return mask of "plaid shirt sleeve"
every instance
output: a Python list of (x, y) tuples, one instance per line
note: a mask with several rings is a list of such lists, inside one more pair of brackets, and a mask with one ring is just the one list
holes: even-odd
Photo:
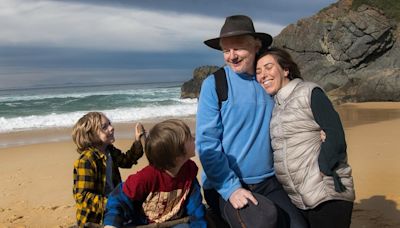
[[(95, 159), (95, 155), (92, 153), (86, 153), (81, 156), (74, 164), (74, 171), (73, 175), (74, 181), (73, 192), (74, 198), (76, 202), (77, 212), (76, 214), (78, 226), (81, 227), (87, 222), (101, 223), (104, 210), (107, 199), (103, 194), (105, 182), (105, 177), (103, 167), (99, 167), (99, 164), (96, 164)], [(99, 160), (98, 162), (103, 163), (103, 160)]]
[(142, 157), (144, 153), (142, 145), (139, 141), (135, 141), (132, 145), (130, 149), (125, 153), (123, 153), (118, 149), (111, 145), (109, 149), (113, 160), (116, 165), (121, 168), (131, 168), (133, 164), (137, 164), (137, 160)]

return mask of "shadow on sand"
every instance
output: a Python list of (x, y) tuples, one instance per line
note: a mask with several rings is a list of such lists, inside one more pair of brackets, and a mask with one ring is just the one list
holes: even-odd
[(351, 228), (400, 228), (400, 211), (395, 207), (397, 206), (395, 201), (388, 199), (384, 196), (380, 195), (376, 195), (368, 199), (362, 199), (360, 203), (355, 203), (352, 216), (352, 221)]

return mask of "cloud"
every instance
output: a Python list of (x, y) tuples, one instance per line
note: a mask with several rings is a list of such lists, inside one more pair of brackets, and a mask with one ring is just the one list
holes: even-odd
[(161, 77), (166, 80), (170, 80), (166, 76), (171, 75), (177, 78), (191, 77), (192, 71), (195, 67), (203, 65), (223, 65), (221, 53), (206, 47), (202, 41), (217, 36), (226, 16), (237, 14), (246, 14), (253, 18), (256, 31), (269, 33), (275, 37), (286, 25), (306, 16), (311, 16), (335, 0), (281, 0), (276, 2), (266, 1), (220, 0), (146, 0), (140, 1), (130, 0), (0, 0), (0, 89), (70, 84), (76, 82), (99, 80), (104, 83), (136, 80), (137, 75), (145, 75), (144, 78)]
[[(192, 50), (203, 48), (202, 40), (217, 36), (223, 22), (220, 18), (201, 15), (170, 11), (164, 11), (160, 12), (153, 9), (113, 7), (106, 5), (92, 5), (75, 2), (71, 3), (59, 1), (2, 0), (0, 4), (0, 26), (2, 30), (0, 34), (0, 46), (37, 46), (60, 47), (69, 47), (90, 49), (144, 51), (169, 51)], [(256, 30), (267, 31), (273, 35), (277, 35), (283, 27), (281, 25), (265, 22), (255, 21)]]
[(133, 8), (145, 10), (153, 10), (167, 12), (176, 12), (180, 13), (184, 12), (190, 14), (196, 14), (208, 17), (220, 18), (222, 19), (229, 15), (236, 14), (245, 14), (251, 16), (254, 20), (266, 21), (283, 26), (294, 22), (303, 17), (312, 15), (321, 9), (336, 1), (337, 0), (281, 0), (272, 2), (268, 1), (218, 0), (170, 0), (166, 1), (154, 0), (139, 1), (125, 0), (95, 0), (57, 0), (60, 1), (69, 2), (74, 1), (91, 5), (95, 4), (100, 5), (105, 5), (113, 7), (128, 8)]

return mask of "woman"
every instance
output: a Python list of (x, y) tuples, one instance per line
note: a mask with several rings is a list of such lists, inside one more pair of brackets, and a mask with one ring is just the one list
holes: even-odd
[[(274, 152), (274, 165), (277, 177), (288, 194), (292, 202), (298, 207), (309, 223), (310, 227), (350, 227), (353, 204), (355, 197), (353, 181), (351, 174), (351, 168), (347, 162), (346, 142), (343, 128), (338, 114), (322, 89), (315, 83), (303, 81), (297, 65), (285, 50), (277, 48), (271, 48), (260, 54), (257, 62), (256, 73), (258, 82), (263, 86), (267, 93), (274, 96), (275, 104), (270, 125), (271, 143)], [(321, 141), (321, 129), (326, 133), (325, 141)]]

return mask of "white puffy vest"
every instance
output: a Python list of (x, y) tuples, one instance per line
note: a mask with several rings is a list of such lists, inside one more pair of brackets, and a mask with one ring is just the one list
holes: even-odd
[(330, 200), (342, 200), (353, 201), (355, 198), (353, 179), (351, 175), (351, 168), (345, 160), (340, 167), (336, 171), (347, 191), (339, 193), (335, 191), (333, 177), (324, 175), (320, 172), (318, 161), (321, 146), (320, 129), (319, 125), (315, 122), (311, 108), (311, 94), (313, 89), (319, 85), (309, 82), (305, 82), (300, 79), (292, 80), (275, 95), (275, 105), (270, 126), (272, 147), (274, 151), (274, 165), (277, 177), (293, 203), (300, 209), (311, 209), (323, 202)]

